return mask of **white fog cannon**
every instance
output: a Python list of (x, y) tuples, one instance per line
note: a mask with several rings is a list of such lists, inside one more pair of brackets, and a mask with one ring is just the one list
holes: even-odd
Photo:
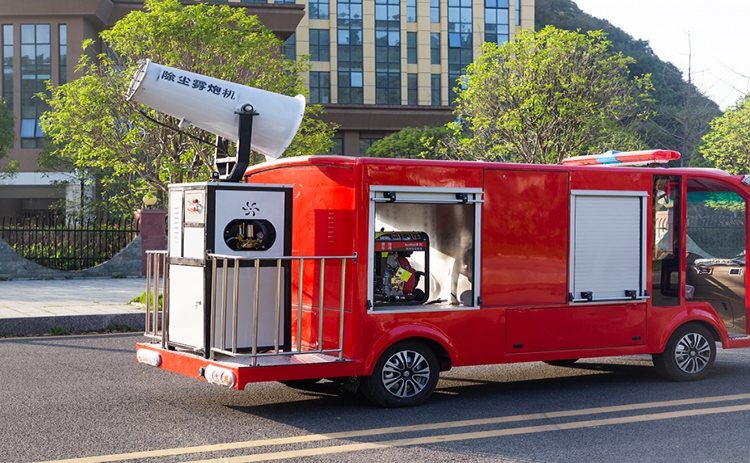
[(219, 167), (220, 176), (230, 181), (239, 181), (249, 163), (249, 149), (262, 153), (269, 160), (278, 159), (292, 141), (304, 116), (305, 98), (301, 95), (291, 97), (161, 65), (145, 60), (140, 65), (132, 79), (126, 94), (127, 99), (141, 103), (153, 109), (182, 120), (181, 126), (193, 125), (215, 134), (220, 138), (238, 143), (237, 157), (227, 160), (233, 164), (231, 171), (226, 165), (223, 173)]

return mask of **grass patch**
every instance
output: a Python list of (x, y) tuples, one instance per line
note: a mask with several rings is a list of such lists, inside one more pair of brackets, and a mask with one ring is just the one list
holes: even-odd
[[(137, 303), (142, 305), (147, 306), (146, 301), (146, 291), (140, 295), (132, 299), (129, 303)], [(158, 309), (162, 311), (163, 301), (163, 294), (159, 294), (158, 299)], [(154, 295), (152, 292), (148, 307), (153, 307)]]
[(69, 334), (69, 333), (66, 329), (59, 327), (52, 327), (49, 331), (49, 335), (56, 336), (60, 336)]

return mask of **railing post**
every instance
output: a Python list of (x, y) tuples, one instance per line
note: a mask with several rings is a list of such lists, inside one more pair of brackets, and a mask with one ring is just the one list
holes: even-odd
[(319, 349), (318, 349), (321, 353), (323, 350), (323, 342), (324, 338), (323, 334), (324, 326), (324, 305), (325, 287), (324, 289), (325, 281), (325, 258), (321, 258), (320, 265), (319, 305), (319, 325), (318, 329)]
[(232, 345), (232, 352), (236, 354), (237, 350), (239, 317), (239, 291), (240, 263), (239, 259), (235, 258), (234, 261), (233, 298), (233, 322)]
[(213, 256), (210, 257), (211, 267), (211, 289), (210, 312), (210, 331), (209, 336), (210, 342), (209, 348), (210, 360), (215, 360), (214, 348), (216, 347), (216, 327), (217, 309), (216, 305), (217, 297), (217, 290), (216, 286), (217, 282), (217, 258)]
[(226, 349), (226, 340), (227, 318), (228, 314), (227, 303), (228, 275), (228, 267), (227, 258), (222, 258), (222, 263), (222, 327), (220, 339), (221, 339), (221, 349), (224, 350)]
[(338, 356), (339, 360), (343, 360), (344, 325), (345, 296), (345, 290), (346, 286), (345, 283), (346, 269), (347, 259), (342, 257), (341, 262), (342, 267), (341, 274), (340, 303), (339, 318), (340, 316), (339, 331), (339, 354)]
[(301, 353), (302, 320), (303, 314), (303, 280), (304, 262), (304, 258), (300, 258), (299, 261), (298, 289), (298, 307), (297, 326), (296, 347), (296, 351)]
[(253, 326), (252, 349), (252, 365), (257, 366), (257, 341), (258, 331), (259, 309), (259, 291), (260, 269), (260, 259), (256, 258), (254, 262), (255, 274), (254, 302), (253, 305)]
[(275, 319), (274, 344), (274, 349), (275, 353), (279, 353), (279, 334), (281, 311), (281, 287), (282, 265), (281, 267), (282, 259), (277, 259), (277, 275), (276, 296)]
[[(166, 348), (169, 341), (169, 332), (168, 328), (169, 318), (169, 297), (170, 295), (168, 286), (169, 276), (168, 253), (165, 251), (157, 255), (163, 260), (163, 269), (162, 292), (163, 296), (162, 301), (162, 347)], [(156, 280), (158, 286), (158, 276)]]
[[(151, 292), (152, 280), (152, 254), (146, 254), (146, 280), (147, 284), (145, 297), (146, 297), (145, 303), (146, 307), (145, 328), (145, 335), (151, 334), (150, 332), (151, 320), (150, 322), (152, 304), (151, 303), (151, 298), (152, 290)], [(155, 296), (158, 297), (158, 294)]]

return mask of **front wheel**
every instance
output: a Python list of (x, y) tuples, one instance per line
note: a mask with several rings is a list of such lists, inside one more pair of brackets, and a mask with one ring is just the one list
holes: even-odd
[(405, 341), (396, 344), (387, 349), (376, 363), (371, 376), (362, 379), (361, 388), (363, 395), (374, 404), (389, 408), (414, 406), (423, 403), (435, 389), (438, 380), (439, 370), (439, 365), (437, 357), (433, 351), (423, 343), (415, 341)]
[(675, 331), (670, 338), (663, 353), (653, 355), (653, 362), (659, 374), (666, 379), (674, 381), (693, 381), (702, 379), (709, 373), (715, 361), (716, 353), (716, 345), (709, 330), (700, 324), (691, 323), (682, 326)]

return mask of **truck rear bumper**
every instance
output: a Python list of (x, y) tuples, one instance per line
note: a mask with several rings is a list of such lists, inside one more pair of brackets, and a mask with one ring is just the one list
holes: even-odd
[(228, 357), (211, 360), (189, 352), (164, 349), (159, 344), (138, 343), (136, 347), (136, 361), (159, 368), (212, 383), (229, 387), (242, 391), (249, 382), (284, 381), (318, 378), (334, 378), (360, 375), (360, 364), (356, 362), (328, 355), (310, 353), (290, 355), (259, 355), (253, 367), (251, 358)]

